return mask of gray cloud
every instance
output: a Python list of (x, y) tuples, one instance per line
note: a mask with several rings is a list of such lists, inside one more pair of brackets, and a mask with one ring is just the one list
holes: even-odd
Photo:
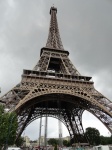
[(95, 83), (95, 87), (103, 94), (108, 98), (112, 99), (112, 77), (111, 79), (112, 71), (112, 58), (111, 60), (112, 52), (112, 18), (112, 2), (109, 0), (108, 1), (102, 0), (96, 1), (98, 0), (70, 0), (72, 1), (58, 0), (37, 0), (1, 0), (0, 3), (0, 71), (0, 84), (2, 91), (2, 95), (12, 88), (14, 86), (20, 82), (23, 69), (32, 69), (39, 59), (40, 53), (40, 49), (46, 44), (48, 33), (50, 17), (49, 12), (50, 7), (54, 4), (58, 9), (58, 13), (57, 14), (60, 32), (62, 41), (65, 49), (70, 52), (70, 58), (76, 67), (82, 75), (92, 76)]

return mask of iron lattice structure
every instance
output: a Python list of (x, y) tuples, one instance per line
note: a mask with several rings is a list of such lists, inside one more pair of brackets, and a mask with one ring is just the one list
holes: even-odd
[(69, 56), (69, 51), (64, 50), (59, 33), (58, 25), (56, 16), (57, 10), (55, 7), (51, 7), (50, 11), (51, 17), (49, 32), (48, 38), (46, 46), (41, 49), (39, 62), (36, 65), (33, 70), (24, 70), (23, 73), (21, 82), (12, 89), (10, 91), (0, 98), (0, 102), (4, 104), (7, 109), (8, 107), (10, 111), (16, 111), (18, 118), (18, 122), (19, 124), (17, 134), (17, 139), (21, 135), (23, 131), (30, 123), (36, 119), (40, 118), (42, 116), (54, 117), (58, 119), (64, 123), (68, 130), (70, 135), (71, 141), (74, 142), (87, 143), (88, 141), (84, 134), (82, 122), (82, 115), (85, 110), (91, 113), (95, 116), (106, 126), (108, 130), (112, 133), (112, 102), (104, 96), (94, 88), (94, 84), (91, 80), (91, 77), (86, 76), (82, 76), (74, 66), (70, 60), (68, 56)]

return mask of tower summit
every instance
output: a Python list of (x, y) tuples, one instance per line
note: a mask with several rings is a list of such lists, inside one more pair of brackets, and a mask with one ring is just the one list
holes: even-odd
[(48, 39), (46, 45), (46, 47), (43, 47), (41, 50), (41, 56), (39, 61), (36, 65), (33, 70), (37, 71), (43, 71), (47, 73), (45, 74), (49, 74), (50, 72), (54, 73), (54, 77), (56, 72), (58, 76), (60, 74), (62, 76), (64, 75), (62, 74), (69, 75), (80, 75), (80, 74), (76, 68), (74, 66), (68, 57), (69, 53), (68, 51), (64, 50), (60, 36), (58, 26), (56, 14), (57, 14), (57, 8), (53, 7), (51, 7), (50, 12), (51, 17), (49, 30)]
[(57, 8), (53, 7), (51, 7), (50, 12), (51, 17), (49, 30), (48, 41), (47, 39), (46, 47), (50, 48), (59, 49), (63, 50), (64, 49), (62, 43), (59, 32), (58, 24), (56, 15), (57, 13)]

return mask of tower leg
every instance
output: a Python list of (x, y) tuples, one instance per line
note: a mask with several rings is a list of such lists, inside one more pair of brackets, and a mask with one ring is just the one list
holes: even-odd
[(84, 133), (83, 127), (82, 124), (82, 116), (83, 110), (80, 110), (82, 109), (76, 110), (77, 109), (71, 110), (67, 109), (66, 112), (66, 116), (64, 117), (68, 119), (65, 120), (66, 123), (69, 122), (69, 126), (67, 126), (69, 132), (70, 130), (71, 134), (70, 133), (71, 140), (71, 144), (76, 143), (74, 144), (79, 143), (87, 143), (89, 145), (87, 138)]
[(72, 121), (73, 129), (75, 133), (74, 135), (74, 139), (78, 140), (76, 141), (74, 142), (76, 143), (83, 143), (81, 144), (86, 143), (89, 145), (89, 143), (87, 137), (85, 136), (82, 124), (82, 116), (83, 110), (78, 110), (80, 111), (75, 111), (72, 115)]

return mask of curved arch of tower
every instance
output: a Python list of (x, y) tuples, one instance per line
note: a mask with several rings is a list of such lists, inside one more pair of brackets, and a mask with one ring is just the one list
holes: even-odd
[(57, 14), (57, 10), (55, 7), (51, 7), (50, 11), (51, 17), (49, 32), (48, 38), (46, 46), (41, 49), (40, 55), (40, 59), (33, 69), (34, 70), (23, 70), (22, 81), (18, 84), (6, 94), (0, 98), (0, 102), (5, 105), (5, 107), (9, 109), (9, 111), (15, 111), (18, 116), (18, 125), (19, 123), (17, 134), (17, 139), (21, 135), (23, 131), (30, 123), (36, 119), (40, 118), (41, 116), (45, 116), (57, 118), (64, 123), (68, 130), (70, 135), (71, 141), (77, 143), (88, 143), (88, 141), (84, 134), (83, 126), (82, 121), (82, 115), (85, 110), (89, 111), (91, 113), (95, 116), (106, 126), (108, 130), (112, 133), (112, 102), (104, 96), (94, 88), (94, 82), (91, 81), (91, 77), (86, 76), (82, 76), (74, 66), (70, 60), (68, 56), (69, 56), (69, 52), (64, 49), (60, 36), (58, 26), (56, 14)]

